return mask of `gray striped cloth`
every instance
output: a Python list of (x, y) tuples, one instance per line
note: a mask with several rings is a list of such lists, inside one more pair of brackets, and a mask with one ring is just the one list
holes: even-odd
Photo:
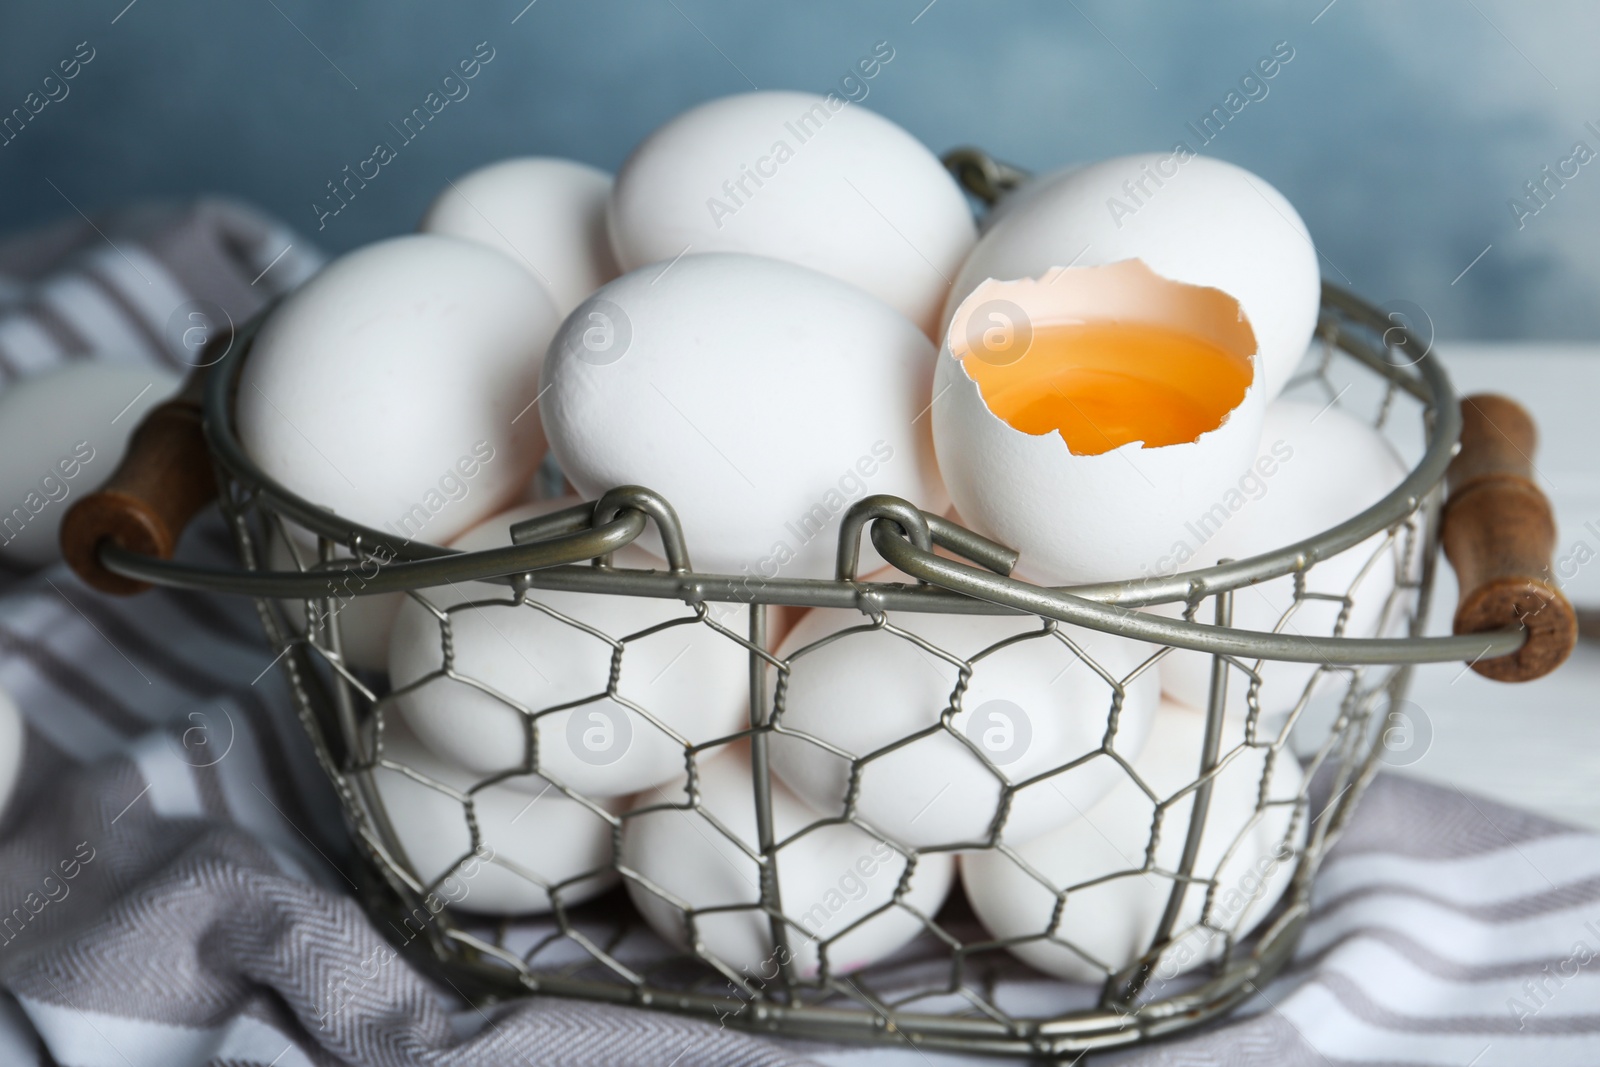
[[(771, 1040), (671, 1016), (538, 997), (479, 1011), (398, 959), (351, 898), (337, 866), (344, 844), (332, 793), (314, 766), (248, 601), (159, 590), (128, 601), (98, 597), (58, 567), (0, 584), (0, 683), (27, 718), (24, 777), (0, 824), (0, 1064), (117, 1067), (532, 1064), (541, 1065), (935, 1065), (966, 1061), (905, 1048), (866, 1050)], [(1156, 1065), (1472, 1064), (1600, 1065), (1600, 837), (1451, 790), (1380, 776), (1319, 878), (1314, 916), (1293, 966), (1228, 1020), (1174, 1041), (1094, 1061)], [(16, 377), (69, 358), (173, 361), (160, 325), (184, 301), (209, 299), (240, 319), (317, 267), (316, 254), (280, 227), (237, 205), (213, 202), (66, 226), (0, 247), (0, 376)], [(218, 520), (192, 530), (183, 551), (196, 560), (232, 560)], [(130, 264), (164, 288), (160, 302), (130, 284)]]

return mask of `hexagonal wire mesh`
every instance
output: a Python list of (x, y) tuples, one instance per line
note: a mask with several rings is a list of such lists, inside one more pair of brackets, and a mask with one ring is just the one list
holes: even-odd
[[(750, 582), (687, 570), (669, 506), (637, 488), (512, 527), (512, 548), (458, 555), (354, 526), (304, 503), (260, 475), (231, 436), (228, 381), (212, 382), (206, 428), (227, 488), (223, 502), (248, 570), (286, 559), (307, 576), (254, 585), (267, 634), (284, 656), (298, 710), (360, 842), (365, 902), (381, 925), (459, 989), (486, 998), (535, 991), (692, 1012), (758, 1030), (982, 1051), (1056, 1054), (1133, 1042), (1196, 1025), (1238, 1003), (1288, 959), (1306, 915), (1314, 873), (1379, 763), (1414, 661), (1463, 658), (1464, 639), (1421, 637), (1435, 562), (1440, 484), (1458, 426), (1448, 379), (1389, 317), (1330, 287), (1317, 345), (1290, 391), (1364, 414), (1417, 463), (1403, 484), (1362, 516), (1283, 551), (1190, 574), (1049, 591), (1005, 579), (1006, 551), (900, 502), (869, 498), (843, 522), (840, 580)], [(906, 703), (915, 725), (888, 736), (858, 730), (843, 742), (796, 709), (796, 693), (869, 675), (882, 662), (889, 687), (927, 691)], [(405, 595), (401, 614), (438, 658), (395, 686), (346, 662), (354, 593)], [(1152, 678), (1163, 659), (1208, 655), (1205, 712), (1153, 711)], [(711, 679), (675, 665), (714, 661), (742, 673), (738, 723), (662, 710), (706, 695)], [(1052, 793), (1076, 809), (1056, 845), (1013, 844), (1006, 831)], [(1017, 673), (1017, 656), (1059, 667), (1030, 713), (1011, 700), (971, 703)], [(612, 565), (609, 553), (638, 537), (648, 515), (661, 528), (672, 567), (647, 573)], [(1237, 602), (1288, 582), (1270, 634), (1225, 639)], [(853, 611), (837, 626), (779, 643), (770, 628), (786, 606)], [(598, 770), (647, 751), (656, 783), (626, 798)], [(1045, 734), (1065, 722), (1079, 738), (1030, 762), (1013, 758), (1019, 729)], [(851, 578), (862, 531), (904, 574), (873, 582)], [(1097, 697), (1064, 703), (1047, 692), (1062, 675)], [(1401, 635), (1357, 648), (1345, 628), (1373, 598), (1359, 636)], [(915, 820), (955, 784), (957, 804), (920, 828)], [(845, 718), (894, 724), (884, 699)], [(1178, 751), (1166, 764), (1141, 762), (1140, 743)], [(1286, 680), (1272, 672), (1282, 659), (1320, 662)], [(650, 605), (649, 611), (596, 613), (600, 603)], [(1001, 626), (951, 631), (951, 615)], [(1164, 603), (1173, 621), (1126, 609)], [(949, 891), (958, 854), (968, 893)], [(852, 660), (835, 653), (878, 641)], [(989, 572), (949, 562), (966, 555)]]

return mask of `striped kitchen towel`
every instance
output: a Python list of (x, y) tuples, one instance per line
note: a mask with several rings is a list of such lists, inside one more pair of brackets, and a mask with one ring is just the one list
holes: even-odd
[[(774, 1040), (666, 1015), (538, 997), (481, 1009), (415, 971), (356, 906), (340, 866), (346, 846), (335, 802), (313, 761), (248, 600), (160, 589), (126, 601), (92, 594), (60, 566), (0, 580), (0, 686), (14, 697), (27, 722), (23, 776), (0, 821), (0, 1064), (82, 1067), (533, 1064), (581, 1067), (810, 1064), (931, 1066), (973, 1061), (894, 1046), (869, 1050)], [(1600, 1065), (1600, 837), (1452, 790), (1380, 775), (1321, 873), (1306, 937), (1292, 966), (1229, 1019), (1172, 1042), (1095, 1058), (1095, 1063), (1193, 1065), (1434, 1064), (1441, 1065)], [(182, 360), (161, 336), (162, 307), (204, 299), (242, 318), (275, 292), (315, 270), (315, 253), (273, 223), (234, 205), (215, 203), (73, 225), (0, 248), (0, 376), (19, 376), (66, 359)], [(194, 561), (224, 565), (233, 555), (215, 515), (195, 528), (184, 549)], [(169, 292), (135, 297), (134, 268)]]
[(0, 385), (65, 361), (92, 358), (158, 364), (181, 370), (193, 365), (193, 353), (184, 347), (194, 312), (242, 323), (273, 298), (295, 287), (323, 263), (320, 251), (286, 227), (246, 205), (226, 199), (204, 199), (190, 204), (141, 206), (99, 218), (74, 217), (43, 231), (0, 243)]

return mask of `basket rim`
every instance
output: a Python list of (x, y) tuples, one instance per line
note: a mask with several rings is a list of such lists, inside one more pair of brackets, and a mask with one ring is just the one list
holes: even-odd
[[(1305, 570), (1438, 503), (1447, 468), (1457, 448), (1461, 422), (1455, 391), (1440, 361), (1405, 327), (1353, 293), (1325, 280), (1319, 337), (1421, 403), (1425, 445), (1421, 458), (1392, 491), (1364, 511), (1318, 534), (1256, 556), (1178, 574), (1062, 587), (1039, 586), (1012, 578), (994, 557), (1009, 550), (895, 498), (871, 497), (858, 501), (841, 522), (840, 575), (833, 579), (765, 578), (695, 572), (684, 557), (662, 570), (638, 571), (609, 566), (609, 554), (638, 538), (648, 519), (681, 544), (672, 505), (643, 487), (622, 487), (605, 496), (589, 521), (568, 514), (543, 540), (468, 553), (421, 541), (404, 541), (314, 505), (269, 476), (248, 456), (235, 431), (232, 406), (244, 365), (269, 308), (249, 322), (207, 377), (202, 426), (215, 463), (259, 504), (352, 553), (303, 571), (202, 568), (107, 547), (103, 557), (110, 569), (153, 584), (277, 598), (325, 599), (332, 590), (330, 575), (363, 562), (381, 561), (378, 572), (338, 596), (402, 592), (464, 581), (493, 581), (518, 587), (677, 599), (695, 607), (710, 603), (763, 604), (963, 614), (1033, 614), (1101, 631), (1213, 654), (1347, 665), (1458, 661), (1510, 654), (1526, 640), (1522, 630), (1436, 637), (1350, 638), (1255, 632), (1132, 610), (1158, 604), (1197, 605), (1208, 597)], [(860, 581), (853, 576), (858, 537), (868, 531), (881, 555), (919, 583)], [(1384, 349), (1344, 327), (1344, 323), (1378, 334), (1388, 346), (1395, 335), (1424, 355), (1401, 366), (1384, 358)], [(929, 530), (935, 523), (961, 540), (934, 538), (987, 566), (987, 570), (933, 555)], [(971, 549), (977, 543), (993, 549), (986, 561)]]
[[(1343, 344), (1356, 341), (1336, 328), (1331, 336), (1319, 325), (1318, 335), (1340, 347), (1426, 405), (1423, 416), (1432, 423), (1423, 456), (1396, 488), (1359, 514), (1303, 540), (1251, 557), (1161, 578), (1133, 578), (1048, 588), (1104, 603), (1134, 607), (1196, 599), (1302, 570), (1363, 541), (1415, 511), (1427, 495), (1439, 486), (1457, 447), (1461, 424), (1454, 388), (1438, 359), (1429, 351), (1414, 363), (1421, 378), (1403, 373), (1372, 350), (1353, 350)], [(257, 331), (270, 315), (271, 307), (242, 330), (237, 353), (223, 361), (209, 379), (204, 404), (204, 432), (215, 457), (227, 471), (242, 482), (255, 486), (259, 497), (309, 531), (351, 549), (358, 545), (405, 562), (452, 557), (483, 562), (470, 573), (451, 574), (451, 580), (492, 580), (550, 566), (536, 559), (521, 568), (501, 549), (467, 553), (419, 540), (399, 540), (389, 533), (352, 521), (301, 497), (262, 470), (246, 452), (236, 433), (232, 409), (234, 396)], [(1331, 282), (1323, 282), (1323, 309), (1339, 312), (1380, 333), (1401, 332), (1416, 344), (1408, 328), (1391, 322), (1381, 310)], [(696, 571), (702, 578), (727, 577)], [(767, 583), (781, 588), (780, 579)]]

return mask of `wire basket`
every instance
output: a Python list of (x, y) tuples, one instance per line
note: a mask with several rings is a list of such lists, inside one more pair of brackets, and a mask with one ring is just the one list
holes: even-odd
[[(63, 527), (63, 550), (86, 581), (125, 594), (157, 583), (252, 596), (290, 681), (297, 710), (359, 842), (359, 880), (367, 909), (420, 962), (476, 999), (547, 993), (691, 1014), (760, 1032), (1004, 1054), (1056, 1056), (1141, 1042), (1197, 1026), (1246, 999), (1289, 959), (1307, 917), (1314, 876), (1382, 760), (1415, 663), (1468, 660), (1490, 676), (1521, 679), (1554, 669), (1572, 645), (1571, 609), (1544, 580), (1552, 541), (1531, 518), (1549, 509), (1523, 476), (1533, 440), (1473, 403), (1466, 423), (1445, 373), (1420, 340), (1392, 317), (1328, 285), (1316, 345), (1290, 389), (1362, 414), (1418, 458), (1401, 485), (1370, 509), (1304, 542), (1204, 570), (1061, 590), (1009, 578), (1014, 552), (894, 497), (865, 497), (842, 517), (835, 580), (747, 579), (696, 572), (670, 502), (638, 486), (515, 525), (511, 546), (462, 554), (355, 525), (290, 493), (256, 468), (236, 439), (231, 402), (252, 329), (227, 337), (213, 368), (142, 425), (111, 484), (76, 507)], [(797, 819), (772, 777), (783, 746), (830, 746), (790, 723), (790, 700), (834, 648), (861, 641), (894, 642), (937, 665), (948, 688), (937, 722), (865, 752), (831, 751), (846, 785), (837, 808)], [(970, 700), (1007, 654), (1024, 647), (1094, 676), (1105, 702), (1076, 710), (1098, 740), (1068, 761), (1016, 779), (971, 728)], [(1074, 781), (1093, 767), (1114, 772), (1144, 799), (1134, 822), (1148, 832), (1118, 860), (1061, 885), (1003, 837), (1008, 817), (1030, 791)], [(862, 815), (863, 785), (881, 765), (930, 740), (961, 745), (992, 784), (978, 833), (912, 848)], [(526, 704), (461, 667), (457, 632), (489, 618), (573, 630), (598, 649), (592, 685), (578, 699)], [(461, 686), (513, 718), (521, 743), (499, 771), (443, 776), (403, 759), (396, 706), (428, 684)], [(1129, 759), (1124, 706), (1141, 679), (1180, 649), (1210, 657), (1209, 704), (1191, 742), (1193, 774), (1178, 783), (1145, 782)], [(631, 726), (680, 756), (685, 779), (629, 806), (576, 788), (549, 767), (577, 711), (624, 708)], [(660, 643), (691, 635), (741, 659), (748, 722), (718, 737), (685, 738), (641, 700), (634, 662), (660, 663)], [(397, 690), (345, 662), (345, 598), (403, 592), (439, 632), (440, 666)], [(628, 849), (636, 822), (681, 819), (749, 881), (744, 897), (699, 908)], [(543, 771), (551, 801), (600, 825), (599, 852), (554, 874), (518, 843), (517, 818), (540, 819), (534, 792), (514, 819), (503, 814), (511, 777)], [(940, 904), (954, 855), (1034, 886), (1048, 901), (1036, 924), (996, 937), (957, 895)], [(1077, 943), (1073, 901), (1136, 883), (1158, 903), (1139, 952), (1117, 960)], [(236, 539), (243, 568), (224, 572), (171, 561), (179, 531), (215, 495)], [(794, 888), (843, 879), (815, 869), (818, 842), (854, 836), (877, 849), (848, 912)], [(801, 648), (779, 648), (773, 621), (795, 607), (857, 612), (848, 630)], [(1465, 590), (1455, 636), (1422, 635), (1442, 540)], [(633, 632), (610, 632), (583, 620), (581, 604), (600, 596), (655, 599), (661, 619)], [(1231, 628), (1234, 599), (1275, 578), (1291, 585), (1290, 603), (1270, 632)], [(1238, 904), (1232, 859), (1251, 846), (1271, 862), (1257, 877), (1286, 887), (1271, 910)], [(473, 914), (470, 893), (525, 882), (524, 900), (546, 901), (545, 914), (501, 921)], [(983, 614), (1012, 629), (979, 649), (926, 637), (936, 619)], [(946, 160), (971, 191), (990, 200), (1020, 175), (967, 150)], [(723, 759), (750, 765), (749, 809), (737, 819), (706, 799)], [(1071, 955), (1093, 984), (1042, 978), (1011, 956), (1033, 951)], [(654, 524), (667, 564), (650, 571), (620, 567), (612, 558)], [(903, 949), (857, 970), (848, 954), (875, 924), (894, 927)], [(1148, 643), (1135, 661), (1102, 662), (1080, 638), (1085, 631)], [(907, 579), (868, 581), (856, 575), (863, 536)], [(628, 898), (682, 923), (676, 946), (648, 934)], [(1263, 693), (1277, 662), (1314, 664), (1292, 693)], [(1381, 598), (1369, 637), (1344, 633), (1364, 594)], [(765, 952), (754, 968), (720, 950), (731, 928)], [(409, 832), (405, 818), (443, 807), (450, 834)], [(1355, 555), (1338, 588), (1320, 588), (1317, 577)], [(1242, 788), (1249, 799), (1225, 821), (1219, 795)], [(1316, 613), (1326, 629), (1306, 635), (1293, 622)]]

